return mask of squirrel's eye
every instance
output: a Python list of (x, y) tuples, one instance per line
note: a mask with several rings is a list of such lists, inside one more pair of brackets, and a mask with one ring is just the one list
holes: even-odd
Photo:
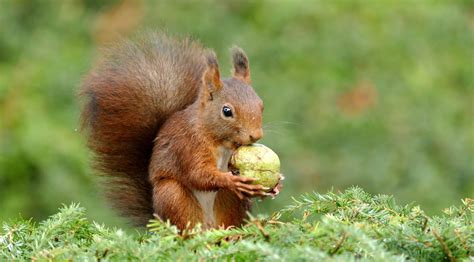
[(222, 110), (223, 115), (226, 117), (233, 117), (233, 113), (230, 107), (226, 106), (224, 106)]

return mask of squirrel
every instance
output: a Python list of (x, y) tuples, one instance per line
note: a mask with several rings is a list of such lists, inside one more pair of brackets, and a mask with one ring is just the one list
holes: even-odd
[(262, 125), (263, 102), (251, 86), (249, 61), (243, 50), (237, 47), (232, 48), (233, 73), (231, 78), (221, 79), (216, 55), (212, 50), (204, 48), (201, 44), (188, 38), (180, 39), (161, 34), (147, 34), (137, 41), (125, 41), (111, 48), (86, 76), (82, 84), (81, 93), (86, 99), (81, 112), (82, 128), (87, 134), (88, 146), (94, 154), (94, 166), (105, 179), (105, 194), (115, 208), (137, 225), (145, 225), (154, 215), (163, 220), (168, 220), (181, 230), (200, 224), (206, 229), (213, 228), (239, 226), (243, 223), (251, 206), (251, 197), (274, 195), (278, 193), (277, 187), (271, 194), (264, 186), (251, 184), (253, 179), (233, 175), (228, 168), (229, 159), (236, 148), (256, 142), (263, 136)]

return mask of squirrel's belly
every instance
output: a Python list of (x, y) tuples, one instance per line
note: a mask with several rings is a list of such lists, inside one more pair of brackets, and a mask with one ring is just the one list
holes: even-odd
[(214, 204), (217, 192), (215, 191), (203, 191), (193, 190), (193, 193), (200, 205), (203, 213), (203, 217), (204, 221), (202, 221), (203, 227), (207, 229), (212, 228), (216, 226), (216, 219), (214, 211)]
[[(193, 193), (200, 205), (203, 213), (203, 217), (204, 221), (202, 223), (204, 228), (212, 228), (217, 226), (215, 213), (214, 208), (215, 199), (218, 191), (203, 191), (193, 190)], [(228, 165), (230, 158), (232, 154), (232, 151), (223, 147), (219, 147), (217, 151), (216, 164), (218, 169), (223, 172), (228, 172)]]

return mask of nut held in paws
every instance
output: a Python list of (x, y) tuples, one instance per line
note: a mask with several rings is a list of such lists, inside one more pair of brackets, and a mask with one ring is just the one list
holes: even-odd
[(277, 154), (269, 148), (260, 144), (254, 144), (247, 146), (242, 146), (237, 149), (232, 156), (230, 162), (231, 166), (239, 170), (240, 176), (255, 178), (254, 184), (258, 184), (270, 188), (269, 191), (275, 187), (279, 181), (280, 173), (280, 161)]

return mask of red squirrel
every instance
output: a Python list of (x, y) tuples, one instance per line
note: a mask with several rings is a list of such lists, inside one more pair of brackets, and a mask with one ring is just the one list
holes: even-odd
[(108, 51), (101, 61), (91, 70), (84, 80), (81, 94), (87, 98), (82, 111), (82, 124), (88, 135), (88, 146), (95, 154), (95, 168), (106, 177), (105, 191), (114, 206), (124, 215), (139, 225), (144, 225), (155, 213), (160, 219), (167, 220), (181, 229), (201, 223), (204, 228), (238, 226), (243, 223), (251, 204), (251, 197), (268, 195), (262, 185), (251, 185), (252, 179), (233, 175), (228, 170), (229, 158), (236, 148), (256, 142), (263, 136), (262, 125), (263, 102), (251, 86), (249, 62), (243, 50), (236, 47), (232, 49), (233, 74), (231, 78), (221, 79), (216, 56), (214, 52), (189, 39), (176, 39), (162, 34), (150, 34), (134, 42), (124, 42)]

